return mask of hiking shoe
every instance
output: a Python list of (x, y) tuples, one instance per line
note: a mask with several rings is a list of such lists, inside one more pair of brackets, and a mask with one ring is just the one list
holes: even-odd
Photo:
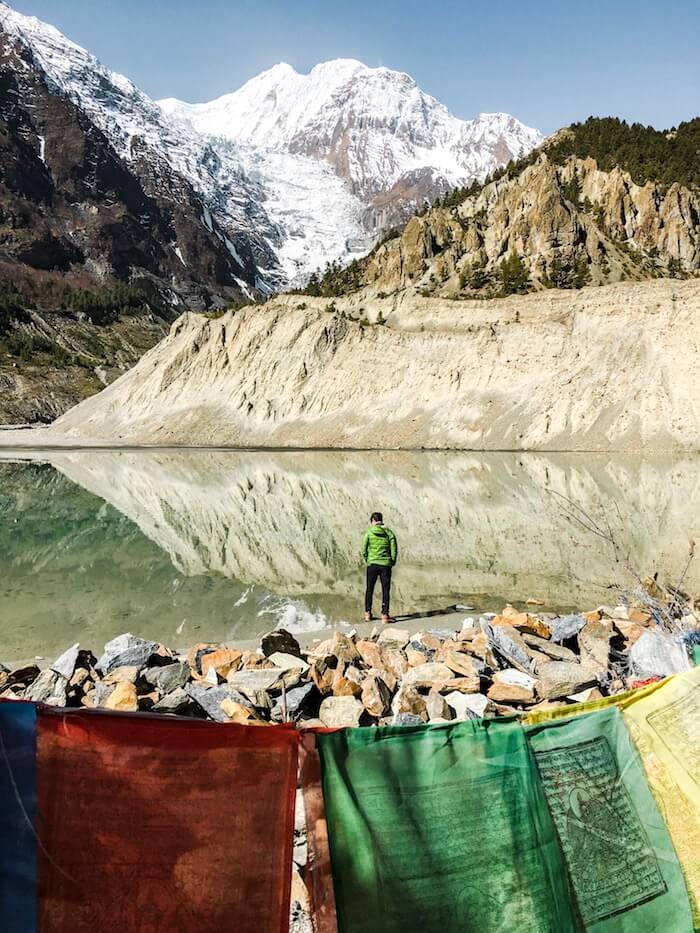
[(364, 621), (369, 622), (373, 621), (373, 617), (371, 613), (369, 612), (365, 612), (364, 617)]
[(390, 623), (394, 623), (396, 620), (392, 617), (388, 615), (382, 615), (381, 619), (382, 623), (388, 624)]

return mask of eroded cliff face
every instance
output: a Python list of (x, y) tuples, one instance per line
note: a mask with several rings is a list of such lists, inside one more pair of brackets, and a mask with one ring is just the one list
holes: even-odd
[[(700, 410), (696, 393), (700, 380), (700, 282), (658, 281), (570, 291), (553, 291), (494, 301), (452, 302), (405, 295), (363, 306), (358, 298), (333, 304), (290, 296), (212, 320), (188, 315), (176, 321), (167, 337), (116, 383), (61, 417), (49, 432), (54, 443), (91, 440), (104, 443), (357, 448), (423, 448), (591, 450), (700, 450)], [(369, 324), (363, 315), (387, 322)]]
[(500, 289), (499, 266), (512, 252), (521, 257), (532, 287), (581, 285), (647, 279), (666, 274), (697, 274), (700, 270), (700, 197), (677, 183), (664, 190), (656, 184), (636, 185), (623, 170), (600, 171), (594, 160), (570, 158), (565, 165), (554, 165), (543, 152), (536, 161), (514, 178), (505, 177), (484, 187), (480, 193), (451, 208), (435, 208), (410, 220), (401, 235), (385, 243), (368, 260), (363, 279), (371, 293), (389, 292), (412, 287), (433, 295), (455, 296)]

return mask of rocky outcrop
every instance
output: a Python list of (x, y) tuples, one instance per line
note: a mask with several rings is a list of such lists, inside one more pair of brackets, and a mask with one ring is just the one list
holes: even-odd
[[(366, 262), (363, 281), (373, 293), (415, 288), (426, 294), (456, 297), (477, 293), (491, 294), (511, 288), (515, 291), (551, 287), (568, 287), (652, 278), (667, 274), (692, 275), (700, 273), (700, 196), (676, 183), (665, 189), (652, 183), (637, 186), (623, 170), (601, 171), (593, 159), (569, 158), (563, 166), (552, 163), (544, 151), (537, 160), (514, 177), (504, 176), (452, 208), (435, 208), (410, 220), (401, 235), (380, 246)], [(525, 281), (503, 282), (502, 262), (514, 253), (522, 262)]]
[(170, 320), (153, 315), (147, 308), (108, 324), (98, 326), (67, 312), (27, 312), (4, 333), (0, 332), (0, 424), (9, 425), (51, 422), (84, 399), (96, 393), (120, 376), (132, 366), (168, 332)]
[(117, 382), (57, 420), (50, 437), (103, 443), (362, 448), (422, 448), (593, 450), (700, 450), (700, 414), (697, 408), (700, 361), (698, 322), (700, 283), (661, 281), (585, 289), (579, 292), (552, 291), (496, 301), (455, 302), (424, 299), (407, 294), (361, 306), (362, 297), (332, 303), (288, 297), (212, 320), (185, 316), (176, 322), (168, 337)]

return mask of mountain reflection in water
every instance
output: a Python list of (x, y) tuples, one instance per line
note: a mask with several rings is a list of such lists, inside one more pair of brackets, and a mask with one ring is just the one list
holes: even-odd
[[(251, 639), (280, 623), (297, 632), (360, 618), (362, 581), (357, 548), (370, 511), (380, 508), (399, 538), (400, 560), (395, 576), (393, 609), (398, 613), (439, 608), (458, 601), (486, 610), (533, 597), (545, 600), (547, 609), (589, 608), (612, 599), (607, 585), (630, 580), (613, 561), (610, 546), (565, 517), (563, 495), (600, 521), (604, 512), (615, 527), (622, 552), (636, 569), (675, 578), (685, 561), (689, 537), (700, 533), (698, 458), (644, 460), (633, 456), (445, 453), (242, 452), (130, 450), (14, 454), (29, 459), (0, 461), (0, 661), (43, 653), (49, 658), (75, 640), (98, 651), (109, 637), (127, 630), (178, 646), (202, 640)], [(695, 565), (685, 583), (697, 592), (700, 568)]]

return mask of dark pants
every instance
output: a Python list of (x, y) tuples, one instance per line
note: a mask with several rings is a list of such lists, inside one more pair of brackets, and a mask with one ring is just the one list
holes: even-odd
[(377, 579), (381, 581), (382, 597), (382, 615), (389, 615), (391, 577), (392, 571), (391, 567), (372, 564), (367, 566), (366, 573), (365, 612), (371, 612), (372, 608), (372, 602)]

